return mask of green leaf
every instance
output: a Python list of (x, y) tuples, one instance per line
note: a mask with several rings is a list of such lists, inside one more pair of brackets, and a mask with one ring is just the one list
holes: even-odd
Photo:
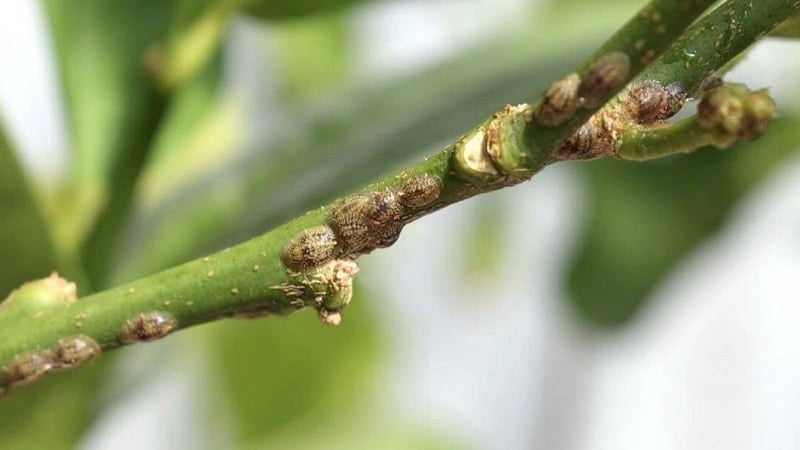
[(300, 421), (307, 424), (324, 421), (326, 417), (345, 415), (370, 392), (364, 388), (367, 375), (377, 359), (376, 329), (362, 304), (366, 299), (357, 294), (350, 306), (343, 311), (344, 322), (334, 329), (324, 326), (311, 310), (285, 318), (276, 317), (253, 321), (227, 321), (214, 326), (211, 351), (222, 373), (220, 389), (229, 400), (230, 409), (242, 444), (256, 442), (284, 427)]
[(206, 66), (218, 52), (223, 35), (229, 23), (233, 10), (233, 5), (227, 0), (183, 0), (177, 2), (171, 18), (169, 36), (166, 43), (157, 50), (161, 53), (153, 68), (162, 85), (169, 90), (177, 88), (192, 78)]
[(32, 385), (18, 388), (4, 398), (0, 398), (0, 446), (3, 450), (56, 449), (75, 448), (93, 421), (100, 408), (98, 392), (98, 387), (105, 376), (112, 358), (107, 357), (78, 370), (49, 375)]
[[(164, 199), (181, 190), (195, 191), (204, 178), (235, 155), (245, 134), (243, 127), (243, 111), (237, 99), (223, 93), (221, 87), (222, 59), (219, 55), (203, 70), (176, 90), (155, 141), (150, 162), (142, 178), (138, 191), (137, 213), (146, 218), (172, 210), (176, 205), (165, 204)], [(227, 189), (215, 189), (203, 198), (202, 204), (211, 207), (199, 208), (199, 215), (180, 215), (185, 224), (164, 227), (162, 244), (141, 249), (138, 222), (134, 221), (132, 229), (124, 237), (121, 268), (115, 268), (111, 279), (115, 284), (152, 271), (149, 260), (159, 260), (163, 254), (185, 253), (186, 248), (196, 248), (197, 237), (218, 233), (217, 229), (206, 224), (213, 224), (230, 217), (228, 209), (238, 207), (238, 200), (230, 196)], [(131, 271), (130, 262), (135, 255), (144, 258), (141, 270)], [(178, 204), (182, 204), (186, 199), (179, 199)]]
[(5, 298), (6, 294), (26, 281), (42, 277), (59, 268), (56, 253), (51, 240), (50, 232), (39, 210), (27, 178), (16, 159), (15, 154), (0, 122), (0, 253), (6, 260), (0, 275), (0, 298)]
[(137, 169), (119, 163), (127, 158), (135, 164), (146, 152), (147, 131), (154, 119), (154, 92), (145, 70), (145, 50), (165, 33), (169, 2), (147, 2), (119, 0), (78, 0), (67, 2), (56, 0), (43, 0), (52, 31), (66, 103), (73, 158), (70, 172), (72, 189), (67, 193), (59, 211), (58, 243), (68, 249), (74, 249), (91, 227), (93, 222), (107, 200), (107, 187), (119, 182), (112, 178), (117, 167), (129, 173)]
[[(217, 89), (219, 68), (218, 48), (223, 29), (229, 17), (227, 3), (190, 0), (175, 2), (143, 2), (124, 0), (78, 0), (78, 4), (47, 0), (46, 4), (54, 34), (72, 128), (74, 160), (71, 184), (59, 211), (60, 227), (59, 242), (71, 252), (80, 243), (87, 270), (99, 288), (107, 284), (120, 254), (119, 237), (126, 228), (141, 174), (145, 170), (165, 119), (174, 92), (184, 99), (194, 96), (201, 103)], [(174, 113), (180, 123), (168, 130), (174, 142), (181, 129), (191, 128), (194, 118), (207, 111), (203, 109), (194, 114)], [(185, 84), (191, 84), (199, 72), (201, 89), (189, 89), (189, 94), (180, 92)], [(184, 104), (176, 108), (185, 111)]]
[[(300, 20), (286, 21), (273, 25), (267, 35), (270, 39), (275, 52), (274, 64), (278, 79), (282, 86), (282, 94), (285, 100), (311, 98), (342, 79), (350, 65), (347, 24), (346, 17), (342, 14), (322, 14)], [(297, 51), (300, 46), (304, 51)]]
[(587, 178), (588, 214), (583, 241), (578, 248), (568, 274), (570, 300), (581, 318), (593, 325), (611, 327), (625, 324), (641, 310), (654, 286), (687, 254), (722, 225), (731, 207), (751, 188), (766, 177), (791, 155), (796, 154), (800, 131), (797, 117), (785, 117), (775, 121), (759, 141), (739, 144), (723, 153), (710, 149), (648, 163), (625, 163), (614, 161), (593, 162), (583, 168)]
[(240, 0), (240, 9), (243, 13), (257, 18), (271, 20), (278, 20), (319, 13), (342, 8), (358, 3), (365, 0)]
[(68, 2), (45, 0), (46, 11), (52, 30), (67, 108), (73, 158), (70, 173), (70, 185), (55, 214), (58, 218), (57, 241), (66, 252), (74, 254), (82, 244), (89, 276), (101, 286), (116, 251), (116, 234), (125, 226), (135, 184), (146, 159), (150, 144), (164, 109), (165, 99), (145, 70), (146, 50), (165, 35), (170, 2), (146, 2), (119, 0), (79, 0)]

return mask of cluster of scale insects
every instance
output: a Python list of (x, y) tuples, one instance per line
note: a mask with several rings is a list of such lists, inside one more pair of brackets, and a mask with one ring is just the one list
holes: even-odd
[[(620, 141), (621, 131), (632, 124), (649, 126), (658, 124), (677, 113), (687, 97), (686, 89), (679, 83), (664, 85), (654, 80), (640, 80), (632, 83), (611, 103), (595, 114), (556, 150), (554, 158), (562, 160), (586, 160), (613, 155)], [(612, 52), (598, 58), (583, 77), (573, 73), (551, 85), (536, 110), (535, 117), (539, 124), (546, 127), (556, 127), (566, 122), (581, 108), (597, 107), (611, 92), (617, 89), (626, 81), (630, 68), (628, 55), (621, 52)]]
[[(24, 352), (13, 357), (3, 369), (9, 388), (30, 384), (49, 372), (70, 369), (80, 366), (97, 357), (101, 352), (101, 347), (95, 340), (88, 336), (79, 334), (62, 338), (52, 348)], [(117, 334), (117, 338), (121, 343), (126, 344), (156, 340), (166, 336), (177, 328), (177, 322), (171, 314), (160, 311), (154, 311), (139, 314), (125, 321), (120, 328)], [(4, 394), (0, 389), (0, 395)]]
[(407, 179), (398, 189), (387, 188), (372, 192), (364, 192), (351, 195), (337, 201), (326, 215), (325, 224), (301, 231), (288, 242), (281, 253), (281, 260), (291, 278), (309, 286), (325, 284), (330, 288), (325, 292), (317, 291), (315, 306), (323, 322), (334, 325), (340, 321), (339, 310), (349, 302), (352, 291), (348, 280), (345, 284), (344, 279), (352, 276), (357, 270), (353, 261), (359, 256), (378, 248), (388, 247), (398, 239), (403, 226), (406, 213), (430, 204), (439, 197), (442, 187), (441, 179), (428, 174), (422, 174)]

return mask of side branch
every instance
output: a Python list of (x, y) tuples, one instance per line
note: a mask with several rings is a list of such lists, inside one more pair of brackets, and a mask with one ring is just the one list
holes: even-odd
[[(653, 0), (641, 10), (572, 74), (554, 84), (537, 107), (541, 108), (549, 102), (553, 93), (562, 93), (581, 101), (563, 103), (556, 107), (565, 113), (554, 121), (548, 119), (532, 122), (525, 134), (531, 147), (553, 149), (565, 141), (605, 103), (613, 97), (626, 84), (659, 56), (685, 32), (686, 28), (713, 4), (716, 0)], [(576, 79), (591, 87), (588, 91), (569, 82)], [(597, 79), (606, 81), (598, 87), (595, 83)]]

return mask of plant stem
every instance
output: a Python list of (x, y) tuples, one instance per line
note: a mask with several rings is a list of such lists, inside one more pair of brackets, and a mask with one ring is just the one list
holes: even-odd
[[(524, 104), (504, 108), (464, 135), (458, 141), (420, 163), (365, 187), (362, 191), (308, 213), (247, 242), (139, 280), (74, 301), (61, 295), (37, 295), (22, 287), (0, 305), (0, 387), (32, 381), (31, 367), (44, 374), (51, 367), (64, 367), (55, 357), (75, 348), (87, 349), (86, 358), (128, 343), (156, 339), (176, 329), (228, 317), (270, 314), (282, 316), (306, 307), (317, 308), (326, 324), (338, 324), (338, 310), (348, 302), (341, 295), (347, 285), (319, 282), (320, 271), (334, 263), (352, 268), (346, 275), (355, 274), (354, 260), (361, 254), (392, 244), (403, 225), (466, 198), (523, 182), (554, 160), (555, 147), (529, 146), (535, 107)], [(776, 14), (787, 16), (794, 10), (788, 1), (766, 0), (760, 4), (768, 13), (749, 11), (747, 25), (740, 23), (731, 37), (723, 31), (726, 41), (719, 49), (698, 47), (696, 56), (719, 52), (711, 61), (720, 66), (777, 24)], [(640, 142), (663, 142), (667, 137), (689, 148), (709, 143), (691, 122), (672, 127), (671, 135), (639, 135)], [(702, 71), (668, 72), (656, 64), (657, 73), (691, 86), (717, 67), (704, 62)], [(731, 1), (714, 11), (700, 23), (723, 24), (726, 18), (735, 18), (745, 2)], [(640, 151), (623, 147), (623, 155), (642, 158)], [(651, 157), (671, 153), (655, 150)], [(683, 44), (668, 53), (682, 52)], [(695, 42), (691, 31), (685, 42)], [(332, 281), (341, 282), (338, 272)]]
[(639, 75), (638, 79), (654, 80), (664, 83), (679, 81), (688, 93), (696, 93), (706, 78), (714, 74), (729, 61), (734, 58), (760, 38), (767, 34), (793, 14), (800, 10), (800, 3), (794, 0), (761, 0), (757, 2), (746, 0), (729, 0), (721, 5), (715, 10), (687, 29), (683, 37), (644, 72)]
[(577, 73), (581, 78), (585, 77), (595, 62), (605, 55), (615, 52), (621, 52), (628, 56), (630, 66), (624, 83), (609, 91), (595, 102), (598, 106), (580, 109), (568, 120), (555, 127), (542, 126), (533, 121), (526, 134), (530, 146), (546, 149), (555, 148), (570, 136), (593, 114), (607, 101), (611, 99), (627, 81), (637, 74), (673, 43), (695, 19), (713, 4), (716, 0), (654, 0), (642, 9), (578, 68)]

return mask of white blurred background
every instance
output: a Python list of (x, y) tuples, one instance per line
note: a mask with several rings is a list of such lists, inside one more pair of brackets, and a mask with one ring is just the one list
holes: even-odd
[[(378, 390), (367, 410), (407, 423), (446, 430), (467, 448), (486, 449), (560, 448), (565, 449), (800, 449), (800, 208), (800, 159), (796, 157), (737, 204), (726, 224), (660, 281), (644, 311), (630, 326), (606, 333), (581, 326), (567, 304), (561, 280), (578, 235), (586, 200), (574, 166), (553, 166), (521, 186), (448, 208), (409, 226), (396, 246), (363, 258), (360, 277), (366, 290), (385, 293), (368, 304), (388, 338), (386, 362), (379, 372)], [(522, 0), (450, 0), (433, 2), (403, 1), (362, 5), (350, 13), (357, 69), (365, 78), (395, 76), (413, 72), (476, 45), (485, 36), (527, 26), (538, 2)], [(0, 2), (0, 60), (7, 62), (0, 74), (0, 110), (27, 168), (42, 178), (58, 176), (66, 158), (67, 141), (55, 69), (37, 2)], [(198, 400), (214, 381), (213, 374), (205, 374), (202, 354), (183, 359), (168, 375), (152, 377), (112, 406), (84, 437), (81, 449), (134, 448), (225, 448), (232, 440), (230, 427), (218, 421), (210, 425), (203, 419), (208, 403)], [(798, 44), (774, 41), (760, 44), (728, 78), (758, 87), (769, 86), (781, 106), (800, 104)], [(474, 216), (501, 207), (497, 246), (503, 257), (486, 269), (487, 276), (466, 276), (453, 268), (463, 266), (462, 229)], [(243, 59), (229, 62), (232, 95), (250, 88), (264, 92), (264, 69)], [(178, 352), (183, 341), (173, 338), (147, 349), (130, 349), (117, 361), (121, 370)], [(252, 49), (257, 34), (238, 21), (226, 45)], [(247, 106), (270, 112), (268, 84), (265, 103)], [(764, 69), (780, 59), (780, 70)], [(199, 437), (197, 428), (207, 429), (209, 437)]]

